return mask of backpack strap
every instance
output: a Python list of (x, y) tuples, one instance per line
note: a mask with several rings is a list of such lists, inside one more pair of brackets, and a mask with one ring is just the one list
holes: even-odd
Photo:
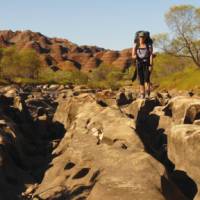
[(136, 57), (136, 61), (138, 58), (137, 50), (139, 49), (139, 45), (137, 41), (135, 48)]
[(151, 44), (150, 46), (147, 42), (146, 44), (146, 48), (148, 57), (142, 58), (139, 57), (137, 53), (138, 48), (140, 52), (140, 49), (139, 44), (137, 44), (135, 45), (136, 57), (136, 61), (139, 61), (144, 59), (148, 59), (148, 62), (150, 62), (150, 58), (151, 52), (150, 47), (151, 49)]

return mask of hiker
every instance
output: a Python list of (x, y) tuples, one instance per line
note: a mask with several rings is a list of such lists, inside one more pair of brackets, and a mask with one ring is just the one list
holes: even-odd
[(140, 31), (136, 33), (136, 35), (132, 51), (132, 58), (136, 60), (136, 68), (135, 75), (138, 77), (140, 86), (140, 98), (150, 97), (150, 86), (151, 88), (150, 81), (150, 77), (153, 67), (153, 48), (152, 43), (153, 43), (150, 37), (149, 32)]

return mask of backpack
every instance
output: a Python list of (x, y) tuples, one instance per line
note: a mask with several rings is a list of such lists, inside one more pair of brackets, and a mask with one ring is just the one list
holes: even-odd
[(150, 36), (150, 32), (148, 31), (138, 31), (135, 33), (135, 37), (134, 42), (136, 45), (136, 49), (139, 44), (139, 34), (140, 32), (144, 32), (144, 33), (146, 37), (146, 41), (145, 42), (147, 46), (148, 47), (153, 46), (153, 41)]
[[(146, 40), (145, 41), (148, 51), (149, 51), (149, 48), (152, 47), (153, 47), (153, 41), (150, 36), (150, 32), (148, 31), (137, 31), (135, 34), (134, 42), (136, 45), (136, 50), (139, 46), (139, 34), (140, 32), (144, 32), (145, 36), (146, 36)], [(136, 67), (133, 75), (132, 78), (131, 77), (132, 82), (136, 80), (137, 76), (137, 69)]]

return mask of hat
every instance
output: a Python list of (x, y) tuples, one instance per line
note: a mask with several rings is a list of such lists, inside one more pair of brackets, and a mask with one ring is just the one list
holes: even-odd
[(145, 33), (144, 32), (140, 32), (139, 35), (139, 37), (145, 37)]

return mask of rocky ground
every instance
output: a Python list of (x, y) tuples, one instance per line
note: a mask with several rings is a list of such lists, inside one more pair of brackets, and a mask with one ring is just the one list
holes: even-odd
[(23, 199), (80, 200), (86, 199), (91, 200), (165, 200), (199, 200), (200, 196), (198, 192), (200, 187), (200, 97), (190, 93), (177, 96), (169, 92), (162, 92), (152, 93), (152, 97), (147, 100), (138, 99), (135, 91), (130, 87), (121, 88), (119, 91), (90, 89), (85, 86), (60, 85), (17, 86), (0, 86), (0, 200), (7, 200)]

